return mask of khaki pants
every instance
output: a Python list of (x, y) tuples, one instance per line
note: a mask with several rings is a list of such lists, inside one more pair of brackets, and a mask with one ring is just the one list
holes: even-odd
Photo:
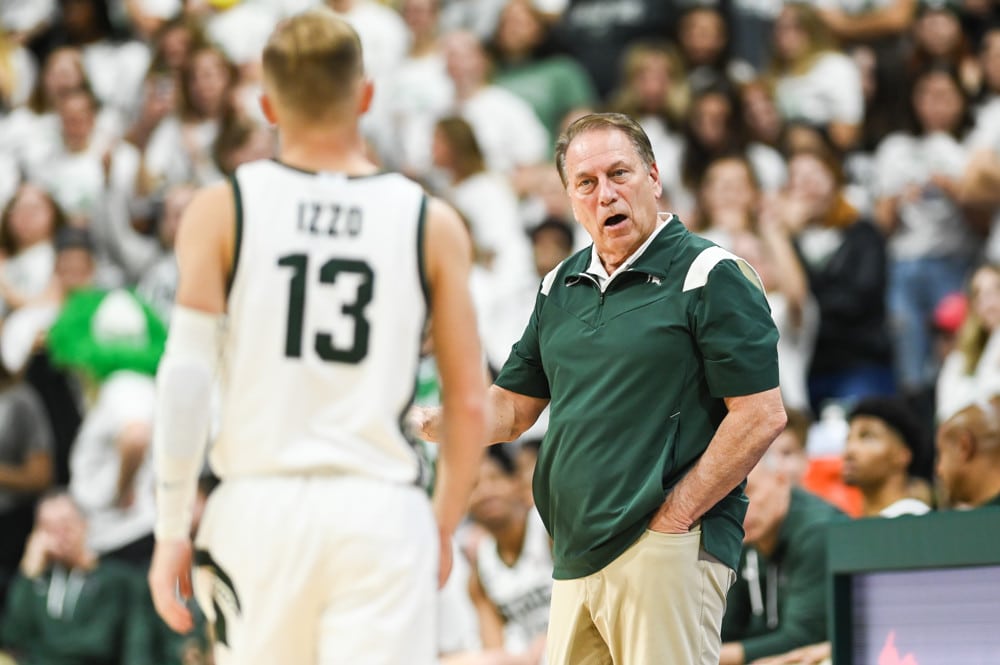
[(700, 527), (686, 534), (663, 534), (647, 530), (631, 547), (605, 568), (587, 577), (569, 580), (556, 580), (553, 586), (547, 644), (547, 665), (719, 665), (720, 631), (727, 591), (736, 577), (733, 571), (700, 548)]

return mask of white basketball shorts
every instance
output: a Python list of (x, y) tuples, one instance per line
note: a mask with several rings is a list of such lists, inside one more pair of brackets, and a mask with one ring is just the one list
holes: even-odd
[(196, 541), (194, 585), (197, 600), (214, 626), (216, 665), (391, 665), (436, 663), (436, 587), (439, 542), (429, 502), (421, 489), (355, 477), (317, 475), (268, 477), (227, 480), (210, 497)]

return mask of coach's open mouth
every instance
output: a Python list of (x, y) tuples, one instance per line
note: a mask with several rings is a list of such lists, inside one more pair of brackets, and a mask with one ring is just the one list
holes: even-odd
[(623, 214), (617, 214), (609, 217), (605, 219), (604, 224), (605, 227), (613, 227), (623, 222), (627, 219), (627, 216)]

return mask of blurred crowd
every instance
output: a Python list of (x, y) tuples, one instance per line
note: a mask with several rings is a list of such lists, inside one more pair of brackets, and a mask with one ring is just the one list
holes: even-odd
[[(1000, 8), (989, 0), (455, 0), (3, 0), (0, 10), (0, 597), (6, 597), (0, 644), (26, 663), (205, 663), (204, 639), (169, 637), (152, 612), (142, 578), (151, 552), (154, 508), (149, 452), (155, 371), (178, 276), (171, 251), (179, 217), (197, 187), (227, 177), (242, 163), (276, 155), (276, 139), (258, 107), (261, 50), (273, 26), (284, 17), (323, 3), (357, 28), (376, 93), (362, 128), (374, 161), (414, 178), (458, 209), (474, 238), (477, 265), (471, 283), (489, 367), (499, 369), (532, 310), (540, 278), (590, 240), (574, 221), (552, 160), (552, 144), (569, 121), (593, 110), (619, 111), (637, 118), (651, 139), (664, 188), (661, 208), (752, 264), (761, 276), (778, 329), (782, 393), (793, 424), (763, 466), (855, 515), (873, 515), (906, 498), (928, 507), (987, 503), (995, 493), (997, 415), (990, 401), (1000, 390), (1000, 242)], [(524, 583), (504, 577), (536, 530), (524, 478), (544, 422), (514, 452), (490, 454), (482, 483), (521, 498), (489, 499), (463, 541), (456, 579), (442, 599), (457, 662), (538, 662), (539, 554)], [(774, 552), (766, 538), (739, 582), (757, 585), (735, 632), (778, 627), (752, 569)], [(865, 416), (881, 418), (900, 445), (869, 463), (855, 424)], [(934, 447), (957, 421), (962, 459)], [(419, 395), (434, 400), (433, 349), (428, 349)], [(955, 473), (978, 491), (943, 489), (942, 474)], [(516, 649), (504, 640), (515, 616), (526, 615)], [(977, 459), (982, 472), (962, 475), (953, 468)], [(877, 495), (891, 471), (895, 491)], [(54, 639), (55, 652), (32, 651)]]

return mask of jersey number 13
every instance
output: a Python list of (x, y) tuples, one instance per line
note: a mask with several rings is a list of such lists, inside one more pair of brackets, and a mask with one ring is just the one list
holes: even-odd
[[(370, 325), (364, 314), (364, 308), (372, 301), (373, 293), (374, 273), (365, 261), (333, 258), (325, 262), (319, 270), (319, 283), (333, 285), (342, 273), (358, 275), (358, 287), (354, 301), (341, 303), (340, 312), (352, 320), (354, 328), (353, 342), (350, 346), (338, 345), (332, 334), (318, 331), (315, 335), (314, 347), (317, 354), (323, 361), (356, 364), (364, 359), (368, 351)], [(292, 268), (292, 277), (290, 281), (285, 347), (285, 357), (300, 358), (302, 354), (304, 317), (309, 257), (305, 254), (290, 254), (279, 258), (278, 266)]]

